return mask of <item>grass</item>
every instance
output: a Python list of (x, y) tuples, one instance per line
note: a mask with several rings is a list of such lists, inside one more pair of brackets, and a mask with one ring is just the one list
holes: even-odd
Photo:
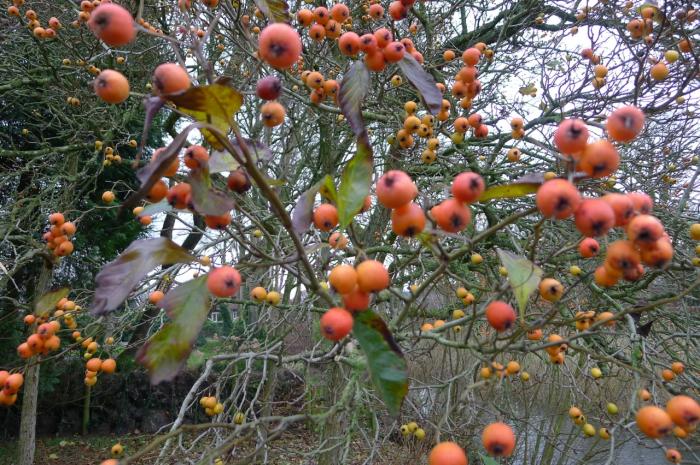
[[(35, 459), (34, 463), (45, 465), (87, 465), (98, 464), (111, 456), (110, 450), (113, 445), (119, 442), (124, 446), (125, 453), (136, 451), (149, 441), (147, 436), (125, 436), (121, 437), (113, 436), (88, 435), (88, 436), (44, 437), (37, 439)], [(5, 442), (0, 442), (0, 465), (15, 465), (18, 445), (16, 439)]]

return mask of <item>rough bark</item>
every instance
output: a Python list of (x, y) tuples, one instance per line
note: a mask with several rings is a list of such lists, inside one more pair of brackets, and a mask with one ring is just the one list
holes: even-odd
[[(35, 358), (32, 358), (24, 372), (24, 378), (22, 408), (18, 449), (18, 465), (33, 465), (35, 452), (36, 426), (38, 398), (38, 392), (40, 372), (40, 365)], [(34, 292), (34, 299), (35, 301), (48, 290), (51, 282), (51, 275), (52, 269), (49, 263), (43, 265)]]

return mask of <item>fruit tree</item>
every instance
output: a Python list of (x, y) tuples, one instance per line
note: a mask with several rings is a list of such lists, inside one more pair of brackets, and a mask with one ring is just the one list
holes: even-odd
[(135, 448), (117, 441), (96, 463), (108, 464), (361, 463), (427, 463), (431, 465), (618, 463), (643, 444), (638, 464), (700, 462), (694, 433), (700, 419), (700, 316), (700, 107), (700, 14), (687, 2), (515, 0), (364, 0), (360, 1), (188, 0), (149, 2), (85, 0), (60, 7), (41, 0), (11, 0), (1, 21), (7, 58), (0, 63), (3, 141), (0, 151), (0, 286), (0, 329), (8, 342), (0, 367), (0, 404), (18, 414), (6, 433), (18, 438), (18, 464), (33, 464), (43, 375), (56, 367), (80, 364), (80, 374), (69, 374), (83, 384), (83, 433), (112, 379), (133, 383), (144, 372), (152, 384), (186, 384), (155, 434)]

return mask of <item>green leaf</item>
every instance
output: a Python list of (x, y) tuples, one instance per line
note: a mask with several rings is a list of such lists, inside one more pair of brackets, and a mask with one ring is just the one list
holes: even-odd
[(521, 320), (524, 321), (525, 311), (529, 297), (537, 289), (543, 274), (543, 270), (524, 257), (520, 257), (508, 251), (497, 249), (497, 252), (502, 264), (508, 272), (508, 279), (519, 306)]
[(514, 198), (522, 197), (536, 192), (541, 184), (533, 183), (512, 183), (514, 184), (499, 185), (490, 187), (485, 190), (479, 199), (479, 201), (483, 202), (495, 199)]
[(34, 314), (38, 316), (45, 315), (55, 310), (58, 302), (69, 294), (69, 288), (65, 287), (51, 291), (42, 295), (35, 303), (34, 308)]
[(91, 309), (92, 315), (100, 315), (116, 309), (127, 297), (140, 280), (157, 266), (166, 264), (187, 263), (196, 259), (188, 251), (171, 240), (165, 237), (154, 238), (137, 240), (131, 243), (128, 248), (113, 261), (103, 267), (95, 278), (96, 286)]
[(180, 372), (187, 360), (209, 312), (210, 306), (210, 296), (206, 284), (207, 276), (201, 276), (178, 286), (168, 292), (162, 300), (158, 303), (159, 307), (164, 308), (171, 321), (167, 323), (142, 346), (135, 358), (148, 369), (152, 384), (171, 380)]
[(499, 462), (493, 458), (482, 454), (479, 454), (480, 457), (483, 463), (483, 465), (499, 465)]
[(374, 311), (369, 310), (356, 314), (354, 319), (353, 332), (366, 356), (373, 383), (391, 414), (398, 415), (403, 401), (408, 391), (407, 364), (400, 349), (394, 340), (385, 322)]
[[(243, 102), (243, 96), (230, 85), (230, 79), (221, 79), (214, 84), (196, 87), (191, 87), (186, 91), (180, 94), (167, 96), (177, 107), (181, 111), (193, 117), (196, 121), (203, 122), (213, 125), (224, 135), (228, 133), (233, 122), (233, 117), (240, 108)], [(223, 150), (224, 147), (215, 135), (209, 130), (203, 128), (199, 130), (205, 138), (215, 150)]]
[(342, 173), (340, 186), (338, 190), (337, 203), (340, 227), (345, 228), (351, 223), (355, 215), (359, 212), (363, 205), (364, 200), (369, 194), (373, 170), (372, 154), (371, 149), (364, 139), (358, 139), (357, 144), (357, 152), (349, 162)]
[(254, 0), (255, 4), (268, 19), (274, 22), (291, 22), (292, 18), (289, 12), (289, 6), (285, 0)]
[(208, 173), (203, 170), (198, 169), (191, 171), (188, 180), (191, 186), (191, 194), (194, 210), (201, 215), (212, 215), (216, 216), (223, 215), (234, 208), (234, 201), (225, 193), (211, 187), (211, 180)]
[(367, 93), (370, 88), (370, 74), (364, 62), (362, 61), (355, 61), (345, 73), (341, 82), (338, 94), (338, 100), (340, 108), (355, 135), (359, 137), (367, 131), (365, 125), (362, 115), (361, 107)]
[(330, 175), (326, 175), (321, 182), (321, 185), (319, 191), (322, 196), (335, 204), (337, 201), (337, 193), (333, 179)]

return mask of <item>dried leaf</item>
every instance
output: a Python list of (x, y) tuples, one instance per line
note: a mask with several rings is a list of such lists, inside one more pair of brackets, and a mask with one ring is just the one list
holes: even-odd
[[(204, 122), (212, 125), (225, 135), (229, 132), (235, 114), (241, 107), (243, 100), (242, 95), (230, 85), (230, 80), (222, 79), (211, 85), (192, 87), (180, 94), (167, 96), (175, 104), (179, 110), (191, 116), (197, 121)], [(214, 149), (223, 151), (224, 147), (216, 136), (209, 129), (201, 128), (202, 134)]]
[(274, 22), (291, 22), (292, 18), (289, 12), (289, 6), (285, 0), (254, 0), (256, 5), (265, 16), (270, 20)]
[(133, 241), (128, 248), (113, 261), (103, 267), (96, 277), (96, 287), (91, 309), (92, 315), (102, 315), (117, 308), (127, 297), (140, 280), (157, 266), (166, 264), (187, 263), (196, 259), (189, 252), (166, 237), (158, 237)]

